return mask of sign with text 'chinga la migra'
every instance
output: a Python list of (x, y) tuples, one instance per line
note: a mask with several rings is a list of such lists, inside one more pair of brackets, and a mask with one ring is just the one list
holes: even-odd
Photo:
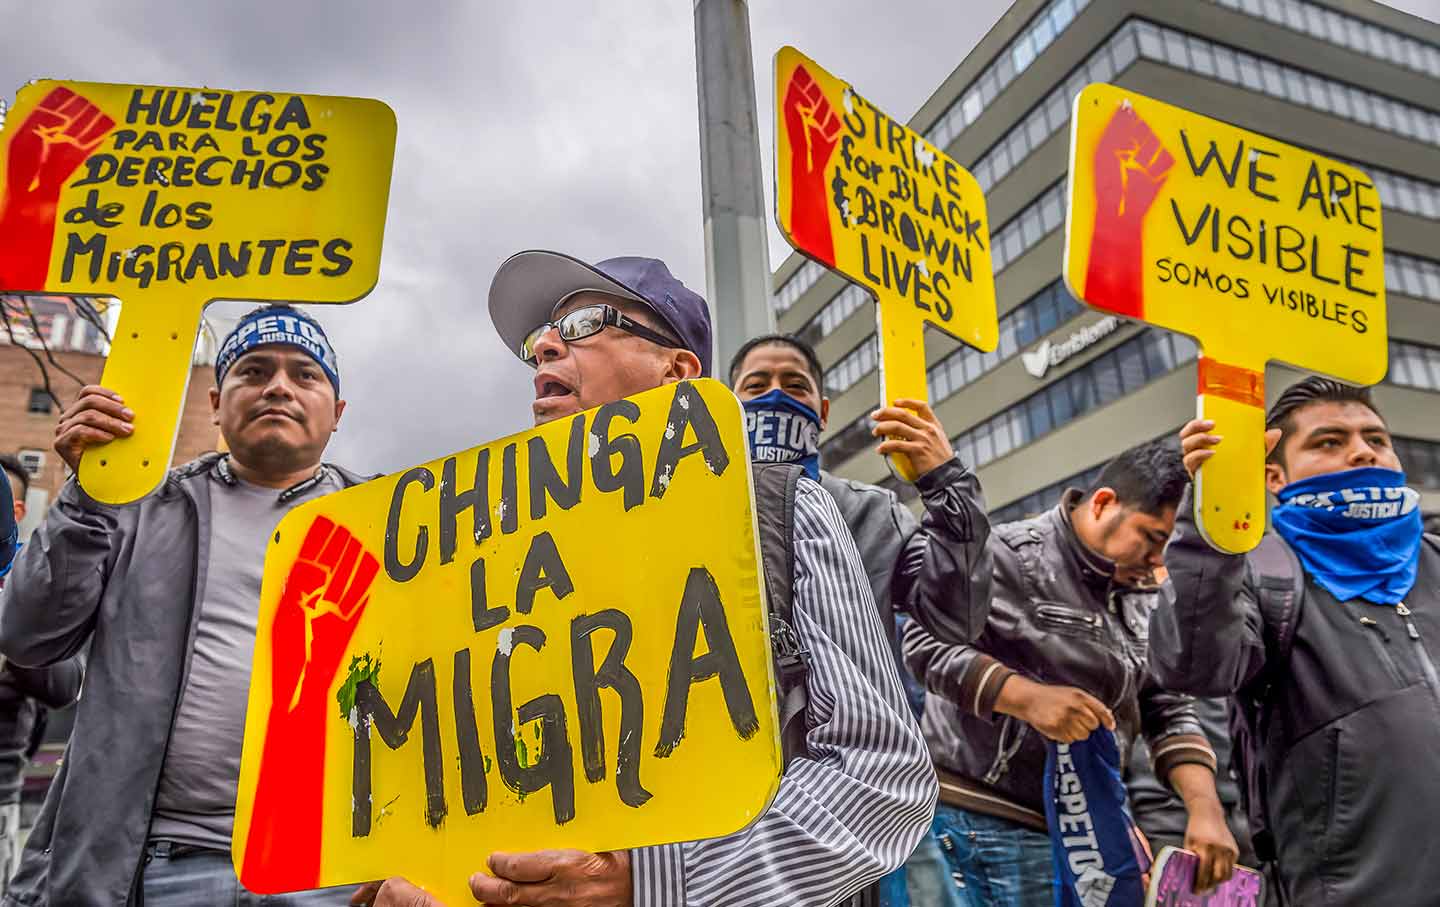
[(21, 89), (0, 133), (0, 292), (114, 296), (121, 300), (121, 315), (101, 381), (137, 413), (133, 433), (81, 458), (79, 481), (90, 495), (107, 503), (138, 500), (160, 483), (170, 462), (202, 308), (216, 298), (265, 301), (350, 302), (365, 296), (377, 282), (396, 131), (390, 108), (375, 100), (290, 94), (40, 80)]
[[(988, 220), (983, 193), (972, 175), (915, 131), (881, 111), (852, 88), (788, 45), (776, 54), (776, 206), (780, 228), (793, 247), (869, 290), (877, 300), (882, 405), (901, 399), (928, 400), (924, 327), (929, 324), (981, 351), (993, 351), (999, 339)], [(892, 461), (903, 478), (915, 477), (904, 456)]]
[(726, 835), (760, 816), (778, 788), (781, 764), (766, 607), (760, 572), (743, 410), (725, 385), (705, 379), (673, 384), (303, 504), (283, 518), (267, 554), (235, 823), (234, 858), (242, 882), (253, 891), (273, 893), (403, 874), (452, 904), (471, 903), (466, 881), (491, 852), (567, 847), (601, 851)]
[(1111, 85), (1091, 84), (1076, 97), (1072, 126), (1065, 277), (1073, 295), (1094, 307), (1194, 337), (1200, 344), (1198, 407), (1201, 417), (1214, 420), (1223, 440), (1197, 474), (1196, 521), (1212, 547), (1236, 554), (1259, 543), (1266, 523), (1263, 372), (1271, 359), (1361, 385), (1381, 381), (1387, 366), (1386, 302), (1380, 200), (1372, 180), (1354, 167)]

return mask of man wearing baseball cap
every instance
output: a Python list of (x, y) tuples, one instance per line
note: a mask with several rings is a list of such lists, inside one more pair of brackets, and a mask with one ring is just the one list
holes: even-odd
[[(769, 809), (744, 831), (725, 838), (600, 854), (566, 850), (490, 855), (485, 869), (470, 878), (475, 899), (495, 906), (563, 903), (576, 907), (655, 907), (685, 904), (742, 904), (829, 905), (849, 896), (902, 863), (929, 825), (938, 788), (928, 755), (907, 705), (859, 555), (833, 500), (813, 480), (799, 477), (793, 500), (793, 616), (800, 647), (809, 653), (803, 752), (789, 760), (778, 792)], [(500, 266), (491, 286), (489, 311), (505, 345), (535, 370), (534, 413), (537, 425), (672, 382), (702, 377), (711, 371), (711, 326), (706, 303), (653, 258), (612, 258), (592, 266), (558, 252), (531, 251), (514, 255)], [(390, 907), (434, 907), (438, 902), (400, 878), (384, 883), (375, 904)], [(786, 506), (778, 500), (757, 495), (758, 508)], [(357, 892), (355, 903), (365, 902), (373, 887)]]
[[(320, 460), (344, 410), (336, 357), (319, 323), (290, 306), (269, 306), (247, 313), (220, 347), (210, 405), (229, 453), (212, 453), (171, 471), (158, 489), (136, 504), (115, 507), (92, 500), (72, 478), (20, 555), (0, 600), (0, 653), (20, 666), (52, 665), (88, 648), (89, 659), (75, 731), (3, 905), (143, 904), (147, 907), (260, 902), (241, 889), (231, 865), (231, 833), (266, 543), (283, 515), (304, 501), (358, 483), (361, 478)], [(137, 414), (109, 389), (88, 385), (61, 418), (54, 447), (73, 472), (82, 455), (132, 433)], [(266, 897), (270, 905), (340, 905), (349, 893), (333, 890)]]

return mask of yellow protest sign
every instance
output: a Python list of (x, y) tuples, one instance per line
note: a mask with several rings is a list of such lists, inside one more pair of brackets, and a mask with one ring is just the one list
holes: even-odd
[(234, 833), (234, 862), (247, 889), (271, 893), (403, 874), (453, 904), (470, 903), (466, 881), (492, 851), (571, 847), (602, 851), (730, 834), (761, 815), (778, 787), (781, 768), (766, 607), (759, 570), (747, 441), (740, 404), (724, 385), (709, 379), (666, 386), (307, 503), (283, 518), (267, 554)]
[(377, 281), (396, 130), (391, 110), (379, 101), (336, 97), (40, 80), (22, 88), (0, 134), (4, 165), (0, 178), (0, 291), (117, 296), (124, 304), (101, 383), (118, 392), (137, 416), (134, 433), (83, 457), (78, 478), (89, 495), (118, 504), (142, 497), (159, 483), (169, 465), (202, 308), (216, 298), (308, 302), (351, 302), (367, 294)]
[[(794, 248), (870, 290), (877, 300), (882, 405), (900, 398), (928, 400), (924, 329), (927, 323), (982, 351), (992, 351), (999, 342), (989, 228), (984, 196), (973, 176), (920, 135), (888, 115), (793, 47), (785, 46), (776, 54), (776, 204), (779, 227)], [(895, 466), (904, 478), (914, 480), (910, 465), (897, 456)]]
[(1377, 383), (1386, 371), (1387, 335), (1380, 200), (1372, 181), (1354, 167), (1108, 84), (1091, 84), (1077, 97), (1073, 115), (1065, 276), (1072, 293), (1094, 307), (1192, 336), (1200, 343), (1198, 406), (1201, 417), (1214, 419), (1225, 440), (1200, 471), (1196, 483), (1196, 516), (1205, 538), (1217, 549), (1237, 553), (1254, 548), (1265, 530), (1263, 372), (1271, 358), (1357, 384)]

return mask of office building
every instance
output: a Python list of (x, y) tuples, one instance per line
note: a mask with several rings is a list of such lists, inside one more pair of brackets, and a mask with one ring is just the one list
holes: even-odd
[[(1440, 27), (1368, 0), (1018, 0), (912, 118), (911, 125), (975, 174), (986, 193), (999, 308), (1000, 346), (984, 355), (933, 332), (927, 339), (930, 397), (963, 461), (979, 470), (993, 514), (1008, 520), (1050, 507), (1066, 484), (1086, 484), (1109, 458), (1135, 443), (1174, 433), (1194, 413), (1196, 344), (1187, 338), (1087, 309), (1072, 298), (1061, 279), (1071, 108), (1076, 93), (1089, 82), (1108, 82), (1354, 164), (1369, 173), (1382, 199), (1390, 338), (1390, 372), (1374, 394), (1392, 428), (1412, 484), (1424, 490), (1426, 508), (1440, 509)], [(879, 398), (874, 308), (864, 290), (796, 254), (774, 273), (774, 301), (781, 329), (807, 338), (820, 353), (832, 402), (821, 461), (833, 472), (914, 494), (876, 456), (867, 416)], [(1272, 365), (1266, 383), (1271, 401), (1298, 373)]]

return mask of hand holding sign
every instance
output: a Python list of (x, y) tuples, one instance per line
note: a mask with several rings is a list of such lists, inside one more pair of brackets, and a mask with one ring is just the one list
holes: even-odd
[(1198, 416), (1217, 425), (1224, 438), (1186, 452), (1196, 478), (1196, 519), (1206, 540), (1219, 550), (1237, 553), (1254, 548), (1264, 532), (1266, 505), (1262, 468), (1266, 453), (1263, 373), (1267, 360), (1276, 359), (1357, 384), (1376, 383), (1385, 373), (1387, 352), (1382, 240), (1378, 197), (1372, 183), (1355, 168), (1112, 86), (1096, 83), (1080, 93), (1072, 120), (1071, 173), (1065, 275), (1072, 294), (1094, 307), (1193, 336), (1200, 342)]
[[(928, 400), (924, 329), (928, 323), (980, 350), (994, 350), (998, 333), (985, 201), (974, 178), (920, 135), (878, 110), (850, 87), (789, 46), (776, 55), (777, 116), (777, 214), (782, 231), (795, 248), (869, 289), (877, 297), (882, 407)], [(885, 449), (898, 472), (911, 481), (918, 475), (899, 443)], [(914, 441), (898, 435), (897, 442)]]
[(348, 98), (44, 81), (23, 88), (0, 136), (0, 237), (0, 291), (118, 296), (124, 305), (101, 383), (145, 418), (79, 463), (79, 482), (98, 501), (121, 503), (140, 498), (159, 483), (169, 465), (201, 310), (214, 298), (347, 303), (367, 294), (377, 279), (395, 135), (394, 115), (380, 102)]

